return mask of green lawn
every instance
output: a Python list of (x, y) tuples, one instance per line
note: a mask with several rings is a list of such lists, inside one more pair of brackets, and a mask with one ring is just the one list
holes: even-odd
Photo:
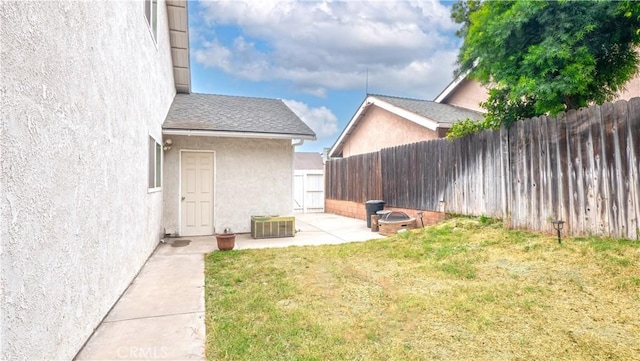
[(455, 218), (438, 225), (384, 239), (344, 245), (218, 252), (208, 255), (206, 261), (206, 316), (208, 360), (598, 360), (604, 359), (627, 360), (640, 359), (640, 243), (597, 238), (565, 239), (560, 247), (554, 237), (504, 229), (502, 225), (483, 218)]

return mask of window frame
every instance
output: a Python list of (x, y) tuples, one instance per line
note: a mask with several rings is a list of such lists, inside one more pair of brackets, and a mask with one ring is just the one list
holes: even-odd
[(148, 189), (148, 193), (157, 192), (162, 190), (163, 166), (163, 149), (162, 144), (157, 141), (153, 136), (149, 135), (148, 148), (148, 180), (147, 185)]

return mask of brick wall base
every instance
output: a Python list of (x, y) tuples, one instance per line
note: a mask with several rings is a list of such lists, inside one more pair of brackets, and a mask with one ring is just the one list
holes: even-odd
[(360, 203), (348, 201), (335, 200), (331, 199), (325, 199), (325, 212), (363, 220), (365, 220), (366, 216), (366, 211), (364, 203)]
[[(364, 222), (366, 219), (366, 209), (364, 203), (329, 199), (325, 199), (325, 212), (363, 220)], [(441, 212), (427, 211), (423, 211), (422, 220), (425, 226), (432, 225), (442, 221), (446, 219), (446, 214)], [(416, 226), (421, 227), (422, 225), (421, 220), (416, 213), (421, 210), (414, 209), (390, 207), (385, 206), (383, 209), (403, 212), (412, 217), (416, 218)]]

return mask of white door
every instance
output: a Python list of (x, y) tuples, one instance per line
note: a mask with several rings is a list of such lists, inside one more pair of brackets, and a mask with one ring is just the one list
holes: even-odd
[(213, 226), (213, 153), (186, 152), (182, 152), (181, 167), (181, 225), (180, 236), (212, 235), (214, 231)]
[(324, 212), (324, 172), (321, 170), (295, 170), (294, 177), (294, 203), (293, 205), (294, 211), (306, 213), (315, 212)]
[(324, 175), (322, 171), (317, 172), (310, 172), (306, 175), (305, 192), (305, 213), (314, 212), (324, 212)]

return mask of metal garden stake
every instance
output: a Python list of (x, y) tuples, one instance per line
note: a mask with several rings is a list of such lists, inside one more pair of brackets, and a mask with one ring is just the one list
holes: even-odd
[(556, 231), (557, 231), (558, 243), (561, 244), (561, 231), (565, 222), (566, 221), (558, 220), (554, 220), (556, 221), (552, 221), (553, 226)]

